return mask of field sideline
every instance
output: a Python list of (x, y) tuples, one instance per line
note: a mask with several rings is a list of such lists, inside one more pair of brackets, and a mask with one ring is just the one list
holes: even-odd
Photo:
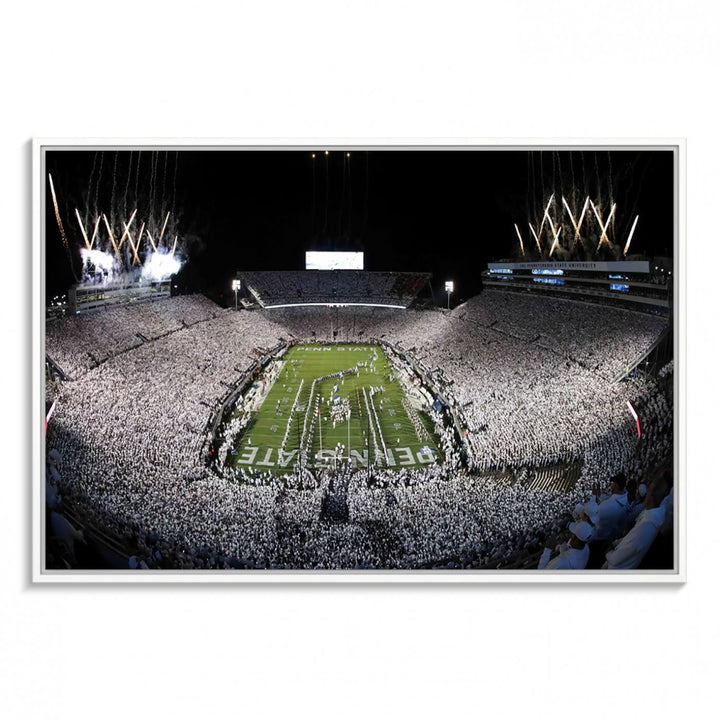
[[(365, 467), (376, 464), (393, 469), (409, 468), (430, 464), (441, 459), (428, 415), (417, 413), (429, 433), (419, 438), (403, 403), (405, 393), (381, 347), (376, 345), (338, 344), (334, 345), (298, 345), (291, 348), (284, 357), (274, 383), (238, 440), (235, 449), (229, 457), (231, 464), (240, 468), (280, 472), (293, 470), (298, 460), (298, 447), (313, 379), (359, 367), (359, 375), (349, 374), (341, 378), (331, 378), (316, 383), (315, 391), (322, 399), (320, 407), (322, 420), (316, 423), (309, 463), (310, 468), (332, 466), (337, 462), (335, 449), (340, 443), (346, 447), (337, 453), (347, 463), (348, 445), (352, 467)], [(350, 421), (340, 420), (333, 425), (331, 410), (334, 402), (341, 403), (349, 401)], [(365, 396), (370, 405), (370, 387), (378, 388), (373, 399), (380, 430), (368, 414)], [(381, 457), (376, 461), (371, 424), (374, 429)], [(290, 429), (284, 453), (280, 448), (289, 423)], [(297, 395), (298, 399), (296, 411), (291, 419), (290, 412)], [(380, 437), (381, 433), (385, 443), (384, 449)]]

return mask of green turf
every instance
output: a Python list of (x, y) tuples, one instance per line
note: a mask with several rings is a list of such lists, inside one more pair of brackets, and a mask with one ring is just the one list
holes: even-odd
[[(322, 452), (320, 456), (320, 431), (316, 423), (309, 463), (310, 468), (333, 466), (335, 461), (332, 452), (339, 442), (348, 447), (348, 428), (351, 463), (354, 468), (377, 464), (396, 470), (427, 465), (442, 460), (435, 438), (419, 440), (402, 402), (404, 392), (398, 380), (388, 380), (393, 371), (381, 347), (372, 345), (339, 344), (335, 345), (298, 345), (290, 349), (283, 358), (282, 370), (236, 444), (236, 454), (229, 455), (229, 463), (238, 467), (260, 471), (286, 472), (295, 468), (298, 458), (297, 450), (313, 379), (354, 367), (359, 362), (367, 362), (369, 367), (361, 367), (359, 376), (352, 374), (340, 379), (329, 379), (316, 384), (316, 390), (326, 401), (331, 398), (334, 384), (339, 384), (337, 395), (349, 399), (351, 410), (350, 424), (344, 421), (337, 423), (334, 429), (327, 402), (322, 403)], [(376, 437), (383, 457), (376, 463), (368, 415), (363, 394), (363, 386), (370, 401), (369, 388), (384, 386), (384, 391), (374, 395), (375, 406), (388, 453), (386, 461), (376, 426)], [(304, 382), (298, 404), (299, 410), (291, 420), (289, 415), (302, 378)], [(289, 418), (292, 423), (284, 454), (279, 452)], [(422, 453), (420, 449), (428, 446), (434, 450), (434, 454)], [(428, 416), (421, 416), (424, 426), (431, 426)], [(372, 370), (369, 366), (375, 353), (377, 357)]]

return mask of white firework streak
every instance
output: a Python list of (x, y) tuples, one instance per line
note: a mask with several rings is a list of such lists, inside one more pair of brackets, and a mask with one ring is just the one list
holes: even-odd
[(146, 230), (146, 233), (148, 237), (153, 248), (153, 252), (157, 252), (157, 248), (154, 241), (152, 236), (149, 231), (150, 230)]
[(639, 218), (638, 214), (635, 219), (628, 237), (624, 250), (623, 255), (627, 255), (634, 232)]
[(95, 240), (97, 236), (100, 220), (100, 216), (98, 216), (95, 225), (93, 235), (90, 241), (90, 249), (92, 250), (93, 245)]
[(109, 223), (105, 214), (103, 214), (103, 218), (106, 228), (108, 232), (111, 243), (117, 257), (120, 261), (120, 256), (118, 248), (115, 242), (113, 234)]
[(60, 215), (56, 196), (53, 182), (51, 174), (48, 174), (49, 180), (53, 201), (56, 219), (57, 221), (63, 243), (68, 250), (69, 247)]
[(81, 220), (77, 207), (75, 210), (75, 214), (83, 236), (87, 249), (92, 249), (89, 241), (84, 227)]
[(576, 224), (574, 217), (570, 208), (564, 197), (562, 199), (564, 205), (570, 217), (571, 223), (575, 231), (571, 251), (579, 239), (582, 245), (582, 238), (580, 233), (580, 229), (590, 200), (589, 196), (587, 196), (583, 208), (578, 221)]
[(525, 255), (524, 247), (522, 238), (519, 230), (517, 224), (514, 224), (515, 229), (520, 242), (521, 251), (523, 256)]
[(167, 214), (161, 230), (160, 236), (158, 241), (158, 245), (161, 245), (163, 237), (166, 227), (170, 214), (169, 211)]
[(599, 250), (604, 239), (610, 247), (613, 244), (611, 244), (607, 235), (607, 229), (610, 223), (616, 208), (616, 204), (614, 203), (609, 214), (606, 222), (604, 225), (596, 207), (591, 200), (590, 203), (601, 228), (601, 236), (596, 251)]
[(559, 237), (562, 230), (561, 225), (556, 232), (552, 219), (548, 215), (548, 221), (549, 221), (554, 240), (549, 253), (549, 256), (551, 256), (555, 248), (559, 243)]
[(132, 236), (129, 234), (129, 241), (134, 253), (134, 258), (133, 263), (137, 262), (138, 265), (142, 265), (141, 264), (137, 251), (138, 247), (139, 248), (142, 237), (142, 234), (144, 230), (145, 224), (143, 223), (141, 227), (140, 231), (138, 235), (137, 245), (133, 244)]
[(536, 234), (534, 229), (530, 223), (528, 223), (531, 232), (536, 242), (540, 255), (542, 255), (541, 244), (538, 235)]
[(137, 209), (135, 209), (132, 214), (127, 224), (123, 222), (123, 225), (125, 229), (122, 235), (118, 244), (118, 249), (121, 249), (124, 241), (124, 237), (129, 236), (129, 229), (133, 221), (137, 211)]
[(545, 209), (538, 233), (538, 236), (541, 236), (542, 234), (544, 223), (546, 218), (549, 218), (548, 211), (554, 200), (554, 192), (550, 197), (550, 198)]

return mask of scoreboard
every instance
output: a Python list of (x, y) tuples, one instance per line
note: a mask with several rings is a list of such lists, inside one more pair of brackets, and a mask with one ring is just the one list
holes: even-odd
[(364, 270), (364, 252), (341, 252), (319, 251), (306, 251), (306, 270)]

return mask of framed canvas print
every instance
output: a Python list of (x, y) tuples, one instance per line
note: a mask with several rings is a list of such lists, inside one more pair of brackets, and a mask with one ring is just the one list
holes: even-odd
[(377, 140), (199, 141), (115, 140), (35, 140), (33, 161), (34, 519), (33, 579), (38, 582), (558, 582), (684, 582), (684, 147), (683, 141), (435, 141), (424, 144)]

